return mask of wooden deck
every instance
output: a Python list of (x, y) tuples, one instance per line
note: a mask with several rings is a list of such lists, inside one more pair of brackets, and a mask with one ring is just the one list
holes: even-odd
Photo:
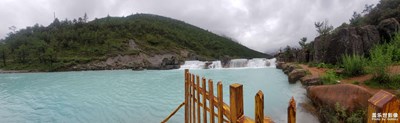
[[(185, 98), (183, 102), (164, 120), (161, 122), (163, 123), (167, 122), (180, 108), (184, 106), (185, 117), (184, 119), (185, 123), (199, 123), (203, 122), (206, 123), (208, 122), (213, 123), (215, 122), (222, 123), (226, 122), (231, 123), (271, 123), (273, 122), (271, 118), (264, 116), (264, 95), (262, 91), (258, 91), (255, 95), (255, 116), (254, 120), (244, 115), (243, 96), (243, 85), (237, 83), (230, 85), (229, 91), (230, 95), (230, 103), (229, 105), (223, 102), (223, 86), (221, 80), (217, 84), (217, 96), (214, 95), (214, 84), (213, 80), (204, 78), (204, 77), (201, 78), (197, 75), (192, 74), (186, 69), (184, 74), (185, 78), (185, 92), (184, 94)], [(296, 123), (296, 104), (293, 98), (289, 101), (288, 112), (288, 123)]]

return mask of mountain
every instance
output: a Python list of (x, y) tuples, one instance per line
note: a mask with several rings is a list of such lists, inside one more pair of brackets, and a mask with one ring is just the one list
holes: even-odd
[(106, 17), (88, 22), (86, 16), (71, 20), (61, 20), (55, 19), (49, 26), (45, 27), (37, 24), (31, 27), (12, 32), (4, 39), (0, 43), (1, 69), (18, 70), (52, 71), (69, 70), (106, 69), (138, 68), (166, 69), (175, 68), (185, 60), (210, 60), (236, 58), (249, 58), (260, 57), (269, 58), (272, 56), (255, 51), (235, 42), (228, 38), (220, 36), (208, 31), (181, 21), (166, 17), (149, 14), (137, 14), (124, 17)]

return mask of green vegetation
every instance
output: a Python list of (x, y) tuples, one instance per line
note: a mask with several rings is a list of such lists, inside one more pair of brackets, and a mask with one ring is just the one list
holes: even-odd
[(337, 66), (332, 64), (326, 63), (322, 63), (310, 62), (309, 61), (308, 66), (312, 67), (323, 68), (328, 68), (331, 69), (339, 67)]
[(366, 64), (366, 59), (362, 56), (354, 54), (353, 55), (349, 55), (345, 54), (347, 55), (342, 56), (342, 65), (344, 69), (345, 74), (348, 76), (353, 76), (360, 75), (364, 74), (364, 68)]
[(338, 82), (339, 79), (340, 81), (340, 77), (337, 75), (336, 74), (333, 70), (327, 70), (325, 74), (321, 76), (321, 80), (324, 85), (335, 84), (339, 83)]
[(400, 75), (391, 75), (388, 70), (389, 70), (389, 67), (400, 60), (399, 57), (400, 57), (398, 53), (400, 52), (400, 33), (398, 33), (393, 40), (389, 43), (384, 44), (380, 45), (376, 45), (370, 52), (370, 59), (368, 67), (368, 72), (372, 74), (373, 75), (373, 79), (369, 81), (368, 80), (365, 84), (372, 87), (383, 88), (387, 88), (396, 89), (400, 88)]
[(370, 58), (369, 70), (370, 68), (369, 72), (374, 76), (374, 80), (378, 81), (379, 83), (383, 83), (389, 80), (388, 68), (392, 63), (392, 61), (394, 46), (389, 44), (386, 44), (382, 45), (377, 45), (371, 50), (370, 54), (371, 60)]
[(347, 123), (361, 123), (366, 121), (367, 120), (366, 115), (366, 109), (359, 109), (355, 111), (351, 112), (348, 111), (342, 106), (338, 103), (336, 103), (334, 108), (330, 108), (324, 107), (321, 109), (321, 113), (322, 117), (325, 122), (338, 123), (346, 122)]
[(317, 29), (317, 32), (321, 35), (325, 35), (330, 34), (333, 29), (333, 26), (329, 24), (328, 20), (326, 20), (319, 22), (315, 22), (314, 24)]
[(352, 84), (359, 85), (361, 83), (358, 81), (353, 81)]
[(228, 56), (234, 58), (269, 57), (268, 55), (252, 50), (235, 42), (228, 38), (217, 35), (205, 30), (175, 19), (149, 14), (137, 14), (124, 17), (106, 17), (88, 22), (88, 17), (85, 13), (85, 17), (71, 20), (66, 19), (61, 21), (56, 19), (46, 27), (37, 24), (17, 31), (15, 27), (10, 27), (11, 33), (4, 39), (0, 40), (0, 60), (1, 62), (0, 69), (18, 69), (39, 70), (43, 71), (52, 70), (56, 70), (75, 65), (82, 64), (97, 60), (103, 60), (109, 57), (119, 55), (133, 55), (143, 53), (150, 55), (159, 54), (172, 53), (181, 54), (181, 50), (196, 54), (205, 59), (218, 59), (223, 56)]

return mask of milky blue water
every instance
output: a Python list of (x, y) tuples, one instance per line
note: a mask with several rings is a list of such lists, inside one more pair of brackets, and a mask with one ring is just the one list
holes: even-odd
[[(184, 99), (183, 95), (184, 91), (183, 70), (170, 70), (162, 71), (150, 70), (142, 71), (120, 70), (112, 71), (93, 71), (71, 72), (35, 73), (0, 74), (0, 123), (11, 123), (15, 122), (38, 123), (42, 122), (73, 123), (85, 122), (96, 123), (122, 122), (131, 123), (157, 123), (161, 121), (173, 111)], [(223, 81), (224, 87), (224, 100), (229, 105), (229, 84), (237, 82), (244, 85), (244, 97), (245, 115), (254, 118), (254, 96), (258, 90), (264, 91), (265, 109), (265, 115), (269, 116), (277, 122), (286, 122), (286, 113), (289, 99), (293, 95), (297, 101), (297, 104), (306, 101), (305, 90), (300, 84), (289, 84), (285, 75), (281, 71), (274, 68), (260, 68), (258, 69), (229, 69), (207, 70), (190, 70), (193, 73), (211, 78), (215, 81)], [(297, 111), (298, 122), (318, 122), (316, 118), (303, 110), (299, 105)], [(172, 117), (168, 122), (176, 123), (183, 122), (183, 107), (179, 112)]]

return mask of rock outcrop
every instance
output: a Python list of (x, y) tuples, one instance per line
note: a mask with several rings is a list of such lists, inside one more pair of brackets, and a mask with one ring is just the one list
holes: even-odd
[(317, 85), (321, 85), (322, 83), (322, 82), (319, 76), (315, 76), (309, 75), (307, 76), (305, 76), (300, 79), (300, 80), (303, 86), (304, 85), (308, 86)]
[(139, 55), (119, 55), (112, 57), (110, 57), (103, 61), (94, 61), (84, 64), (79, 64), (68, 69), (71, 70), (101, 70), (120, 69), (131, 69), (135, 70), (150, 69), (177, 69), (181, 63), (181, 62), (176, 54), (171, 54), (153, 55), (149, 55), (141, 53), (137, 54)]
[(307, 72), (306, 74), (306, 70), (302, 69), (294, 69), (296, 70), (292, 70), (288, 75), (289, 84), (290, 83), (294, 83), (300, 79), (301, 78), (305, 76), (306, 76)]
[(279, 62), (276, 64), (276, 68), (279, 69), (281, 69), (284, 73), (288, 75), (288, 79), (289, 83), (293, 83), (297, 82), (301, 78), (307, 75), (307, 71), (303, 69), (297, 65), (292, 63)]
[(379, 23), (377, 27), (383, 40), (386, 41), (390, 41), (393, 37), (399, 30), (400, 26), (399, 22), (394, 18), (390, 18), (383, 20)]
[(369, 54), (369, 50), (374, 46), (372, 45), (379, 43), (380, 40), (379, 33), (375, 26), (368, 25), (361, 27), (349, 27), (340, 29), (336, 32), (330, 35), (326, 35), (320, 36), (315, 39), (313, 49), (314, 47), (314, 52), (313, 57), (315, 62), (323, 62), (335, 64), (339, 61), (342, 55), (347, 54), (354, 54), (365, 55)]
[(162, 61), (161, 66), (160, 64), (160, 69), (164, 70), (173, 69), (178, 69), (180, 67), (180, 63), (178, 59), (174, 56), (170, 57), (172, 58), (164, 58)]
[(311, 61), (316, 62), (321, 62), (335, 64), (341, 60), (341, 56), (345, 54), (353, 54), (364, 55), (368, 56), (370, 50), (375, 44), (382, 43), (381, 40), (385, 40), (387, 41), (391, 40), (398, 31), (400, 31), (400, 25), (398, 21), (394, 18), (390, 18), (382, 21), (377, 25), (367, 25), (359, 27), (355, 27), (351, 26), (343, 27), (338, 28), (330, 34), (322, 35), (315, 38), (314, 41), (309, 44), (307, 48), (301, 49), (292, 48), (288, 51), (284, 51), (279, 53), (275, 56), (278, 61), (293, 62), (307, 62)]
[(367, 108), (368, 104), (368, 99), (373, 95), (366, 90), (366, 89), (359, 86), (354, 85), (350, 84), (338, 84), (336, 85), (329, 85), (313, 86), (309, 86), (307, 89), (307, 95), (317, 107), (322, 108), (322, 107), (326, 107), (334, 109), (335, 108), (335, 104), (338, 103), (347, 110), (350, 111), (354, 111), (358, 109), (365, 108)]

